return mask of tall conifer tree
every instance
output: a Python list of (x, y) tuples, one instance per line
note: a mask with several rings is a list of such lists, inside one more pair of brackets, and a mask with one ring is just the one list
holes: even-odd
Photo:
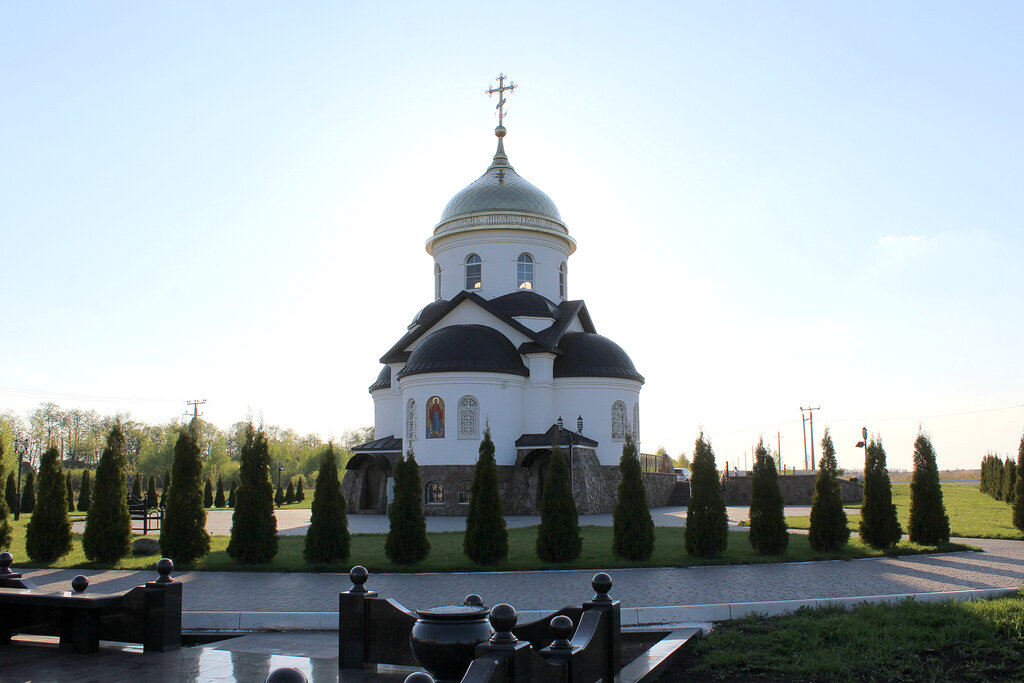
[(701, 431), (695, 445), (694, 456), (691, 463), (691, 494), (687, 514), (687, 522), (685, 532), (686, 553), (700, 557), (710, 558), (718, 555), (726, 550), (728, 539), (728, 520), (725, 504), (721, 494), (718, 472), (716, 468), (714, 452), (709, 442)]
[(488, 425), (485, 430), (480, 446), (472, 484), (464, 538), (464, 552), (469, 559), (478, 564), (486, 565), (504, 561), (508, 554), (508, 534), (502, 510), (502, 503), (499, 491), (495, 455), (495, 448)]
[(158, 502), (159, 498), (156, 489), (156, 475), (151, 475), (148, 479), (147, 489), (145, 499), (145, 504), (148, 509), (154, 509), (158, 507)]
[(949, 519), (945, 511), (939, 474), (936, 461), (936, 455), (930, 440), (923, 432), (919, 432), (914, 445), (914, 468), (910, 488), (910, 507), (908, 535), (911, 542), (932, 546), (947, 543), (950, 535)]
[(847, 516), (844, 509), (840, 486), (838, 479), (838, 467), (834, 445), (827, 426), (821, 443), (822, 453), (816, 478), (810, 520), (809, 543), (813, 549), (820, 552), (833, 551), (848, 542), (850, 534)]
[(34, 512), (36, 501), (36, 471), (29, 466), (21, 493), (21, 503), (20, 512), (30, 514)]
[(110, 431), (97, 468), (92, 502), (87, 512), (86, 525), (82, 540), (84, 553), (88, 559), (105, 563), (113, 563), (131, 553), (131, 521), (127, 500), (125, 441), (119, 422)]
[(254, 564), (270, 562), (278, 551), (277, 526), (273, 502), (273, 488), (270, 479), (270, 464), (269, 445), (262, 426), (257, 431), (250, 422), (247, 426), (240, 452), (239, 485), (233, 494), (235, 506), (232, 518), (231, 536), (227, 550), (230, 556), (240, 562)]
[(92, 487), (90, 470), (87, 469), (83, 471), (79, 492), (77, 507), (78, 512), (88, 512), (91, 505), (91, 491)]
[(332, 563), (347, 560), (350, 550), (350, 535), (347, 523), (346, 502), (341, 490), (333, 444), (329, 444), (323, 455), (311, 506), (311, 523), (305, 539), (304, 557), (308, 563)]
[(136, 472), (132, 478), (132, 494), (137, 501), (142, 501), (143, 497), (142, 476)]
[(66, 481), (61, 465), (59, 451), (54, 447), (50, 447), (44, 454), (40, 463), (39, 478), (39, 502), (27, 527), (25, 545), (27, 554), (34, 560), (45, 562), (53, 562), (71, 551), (72, 543), (71, 525), (68, 516), (66, 494)]
[(73, 488), (72, 475), (69, 470), (65, 475), (67, 508), (68, 512), (75, 512), (74, 492)]
[(175, 452), (172, 468), (172, 482), (167, 495), (166, 510), (160, 536), (161, 553), (178, 563), (187, 564), (206, 555), (210, 549), (210, 538), (205, 528), (206, 512), (203, 502), (202, 481), (202, 465), (198, 440), (199, 421), (194, 417), (187, 428), (181, 431), (175, 445)]
[(635, 442), (627, 432), (621, 455), (619, 469), (621, 477), (617, 492), (617, 497), (613, 515), (613, 553), (624, 558), (634, 560), (647, 560), (654, 551), (654, 526), (643, 485), (642, 473)]
[(872, 437), (869, 442), (866, 454), (863, 501), (861, 509), (860, 536), (865, 543), (876, 548), (888, 548), (899, 542), (902, 532), (897, 516), (896, 507), (892, 502), (891, 483), (886, 466), (886, 455), (880, 438)]
[(398, 564), (412, 565), (426, 558), (430, 550), (430, 544), (426, 535), (426, 525), (423, 510), (423, 493), (418, 466), (413, 451), (409, 450), (406, 458), (398, 462), (394, 468), (394, 498), (389, 515), (389, 531), (386, 538), (385, 549), (387, 557)]
[[(10, 522), (9, 516), (10, 509), (7, 502), (8, 495), (5, 489), (5, 496), (0, 499), (0, 551), (6, 551), (10, 546), (12, 541), (13, 531)], [(2, 458), (4, 450), (2, 442), (0, 442), (0, 463), (2, 463)], [(10, 477), (7, 478), (8, 484), (9, 489)], [(0, 474), (2, 474), (2, 468), (0, 468)]]
[(578, 514), (570, 485), (568, 468), (559, 444), (555, 443), (552, 447), (552, 452), (544, 485), (541, 503), (541, 517), (536, 544), (537, 555), (542, 561), (554, 563), (564, 563), (577, 558), (582, 553), (582, 539), (579, 533)]
[(204, 507), (209, 508), (213, 506), (213, 491), (212, 484), (209, 478), (206, 478), (204, 483), (203, 494), (203, 503)]
[(10, 472), (7, 477), (5, 488), (5, 500), (8, 507), (12, 512), (17, 508), (17, 489), (16, 480), (14, 472)]
[(1017, 475), (1014, 492), (1014, 498), (1012, 510), (1012, 518), (1014, 526), (1019, 530), (1024, 531), (1024, 436), (1022, 436), (1019, 447), (1017, 465), (1016, 469)]
[(213, 502), (215, 507), (220, 508), (225, 507), (226, 503), (224, 487), (222, 477), (218, 476), (216, 488), (216, 494)]
[(784, 505), (778, 484), (778, 475), (774, 460), (763, 443), (763, 439), (759, 439), (755, 452), (755, 460), (752, 478), (752, 496), (749, 510), (750, 524), (749, 541), (759, 555), (778, 555), (784, 553), (788, 545), (788, 535), (784, 511)]

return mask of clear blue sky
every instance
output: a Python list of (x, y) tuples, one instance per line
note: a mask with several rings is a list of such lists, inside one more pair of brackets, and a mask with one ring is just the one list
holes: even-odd
[(1024, 7), (1017, 3), (557, 3), (38, 3), (6, 3), (0, 10), (0, 409), (24, 411), (44, 399), (161, 422), (181, 413), (186, 398), (207, 398), (206, 417), (225, 427), (251, 410), (269, 422), (327, 436), (373, 422), (368, 387), (378, 372), (378, 359), (432, 295), (431, 261), (422, 248), (449, 197), (482, 173), (493, 152), (494, 102), (482, 93), (502, 70), (521, 86), (509, 97), (507, 151), (518, 172), (553, 197), (580, 247), (570, 262), (569, 295), (586, 301), (600, 332), (622, 344), (648, 380), (641, 397), (643, 450), (690, 451), (701, 425), (713, 440), (719, 464), (740, 462), (760, 434), (781, 445), (785, 464), (803, 463), (800, 406), (815, 405), (815, 438), (830, 424), (843, 467), (861, 466), (860, 427), (882, 435), (892, 467), (910, 467), (912, 442), (919, 425), (932, 435), (941, 467), (972, 467), (988, 450), (1015, 454), (1024, 426), (1022, 164)]

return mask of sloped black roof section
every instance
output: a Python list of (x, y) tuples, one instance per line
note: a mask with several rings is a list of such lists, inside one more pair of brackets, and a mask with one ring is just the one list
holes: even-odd
[(402, 452), (403, 439), (391, 435), (356, 446), (351, 449), (354, 453), (393, 452), (397, 451)]
[(639, 381), (643, 383), (645, 378), (636, 371), (634, 364), (624, 350), (614, 342), (607, 338), (592, 332), (571, 332), (563, 335), (558, 343), (558, 349), (562, 353), (554, 360), (553, 377), (612, 377)]
[(515, 441), (516, 449), (527, 448), (550, 448), (557, 438), (559, 445), (567, 447), (572, 445), (595, 448), (599, 445), (598, 441), (568, 430), (559, 430), (557, 423), (551, 426), (544, 434), (523, 434)]
[(370, 393), (382, 389), (391, 388), (391, 368), (386, 365), (383, 367), (374, 383), (368, 389)]
[(505, 336), (492, 328), (481, 325), (454, 325), (431, 332), (412, 352), (404, 368), (398, 373), (397, 378), (419, 374), (445, 372), (488, 372), (528, 376), (528, 372), (517, 350)]
[(558, 313), (558, 307), (543, 296), (533, 291), (519, 290), (487, 301), (487, 309), (498, 316), (513, 318), (517, 316), (556, 318)]

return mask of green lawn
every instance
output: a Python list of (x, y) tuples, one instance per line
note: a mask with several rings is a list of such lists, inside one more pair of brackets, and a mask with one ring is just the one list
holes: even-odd
[[(976, 538), (993, 538), (1021, 540), (1024, 535), (1012, 525), (1010, 505), (996, 500), (978, 490), (976, 486), (959, 484), (942, 484), (942, 492), (947, 514), (950, 519), (951, 535), (955, 537)], [(901, 523), (905, 532), (909, 522), (909, 483), (895, 481), (892, 485), (893, 499)], [(809, 529), (809, 517), (787, 517), (787, 524), (794, 529)], [(860, 518), (859, 507), (846, 510), (851, 530), (857, 532)]]
[[(436, 571), (519, 570), (565, 568), (603, 569), (648, 566), (685, 566), (709, 564), (738, 564), (860, 558), (885, 555), (935, 552), (936, 548), (903, 543), (889, 553), (868, 548), (855, 539), (846, 547), (834, 553), (815, 553), (809, 547), (806, 536), (792, 534), (786, 555), (770, 557), (758, 556), (751, 547), (746, 532), (730, 532), (728, 549), (723, 556), (710, 560), (689, 556), (685, 551), (683, 528), (656, 527), (654, 556), (646, 563), (623, 560), (611, 554), (612, 529), (608, 527), (582, 527), (583, 553), (576, 561), (561, 565), (542, 563), (535, 555), (537, 527), (509, 529), (510, 559), (500, 565), (481, 567), (470, 562), (462, 552), (463, 532), (430, 533), (431, 553), (426, 560), (409, 568), (391, 563), (384, 554), (385, 534), (358, 534), (353, 536), (350, 560), (329, 566), (306, 564), (302, 557), (304, 536), (279, 536), (279, 553), (271, 564), (258, 566), (237, 564), (226, 554), (228, 536), (213, 536), (211, 553), (190, 568), (206, 570), (329, 571), (345, 571), (355, 564), (362, 564), (372, 571)], [(80, 535), (75, 535), (72, 553), (52, 564), (30, 562), (24, 551), (24, 531), (27, 520), (24, 516), (14, 527), (14, 540), (11, 551), (16, 559), (16, 566), (106, 568), (110, 566), (87, 562), (82, 551)], [(126, 558), (112, 567), (120, 569), (140, 569), (154, 567), (159, 555)], [(952, 545), (937, 549), (942, 551), (972, 549), (968, 546)]]
[(908, 600), (896, 605), (866, 605), (849, 612), (839, 608), (803, 609), (791, 615), (771, 618), (759, 616), (718, 624), (708, 636), (694, 644), (685, 661), (677, 665), (695, 680), (748, 680), (763, 677), (773, 680), (866, 681), (1024, 680), (1024, 662), (1019, 655), (1024, 645), (1024, 596), (1020, 593), (1006, 598), (969, 602), (925, 603)]

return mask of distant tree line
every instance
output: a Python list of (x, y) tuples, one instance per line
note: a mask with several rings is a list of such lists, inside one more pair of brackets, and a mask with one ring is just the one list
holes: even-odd
[[(80, 506), (84, 478), (93, 480), (110, 431), (117, 424), (123, 437), (124, 470), (132, 491), (137, 480), (141, 489), (136, 495), (148, 497), (147, 484), (155, 477), (154, 485), (161, 489), (167, 484), (162, 480), (171, 469), (175, 445), (190, 422), (178, 417), (162, 424), (149, 424), (135, 420), (127, 413), (107, 415), (79, 409), (63, 409), (55, 403), (43, 403), (23, 417), (11, 410), (0, 413), (0, 470), (6, 480), (16, 473), (18, 457), (13, 444), (16, 436), (27, 436), (29, 444), (23, 466), (22, 488), (26, 489), (26, 477), (32, 475), (33, 484), (44, 452), (54, 448), (66, 478), (71, 481), (71, 493), (77, 509), (84, 512), (89, 508)], [(329, 442), (316, 433), (303, 435), (292, 429), (271, 425), (263, 425), (269, 455), (275, 474), (273, 485), (277, 486), (277, 467), (280, 462), (282, 489), (292, 488), (291, 497), (283, 492), (283, 502), (295, 502), (305, 497), (299, 486), (308, 487), (314, 483), (320, 466), (320, 456)], [(238, 421), (225, 430), (200, 418), (196, 425), (202, 480), (221, 485), (226, 493), (239, 484), (239, 464), (249, 420)], [(348, 429), (334, 444), (338, 467), (342, 469), (352, 454), (350, 448), (374, 438), (373, 427)]]

